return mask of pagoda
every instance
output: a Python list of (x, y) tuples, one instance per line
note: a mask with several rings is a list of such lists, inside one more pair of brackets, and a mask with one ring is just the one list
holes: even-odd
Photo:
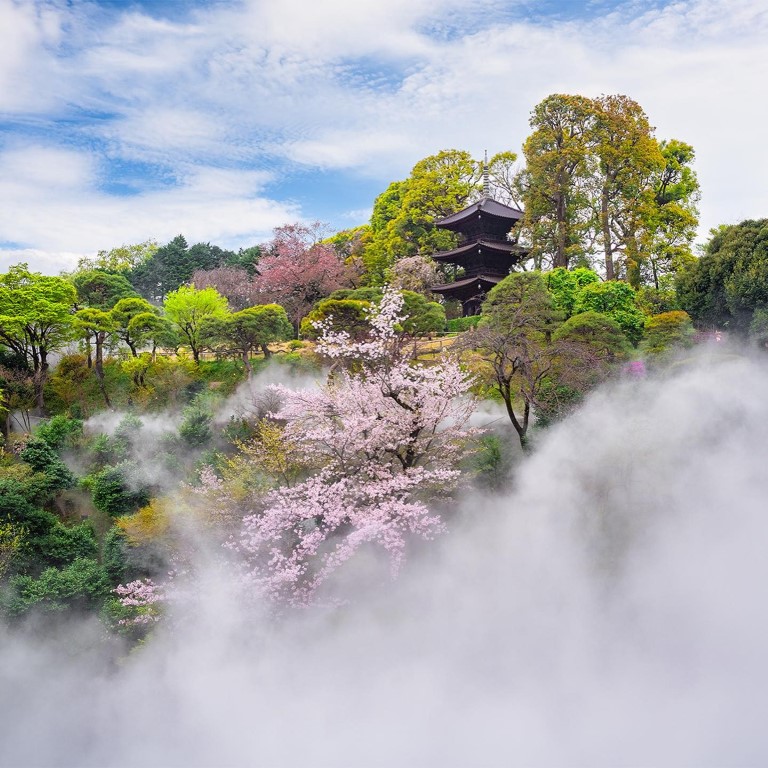
[(523, 212), (513, 207), (500, 203), (489, 196), (487, 183), (483, 198), (458, 212), (436, 221), (436, 226), (455, 232), (460, 236), (460, 242), (455, 249), (434, 254), (432, 258), (436, 261), (463, 269), (463, 274), (453, 282), (435, 286), (431, 290), (447, 299), (455, 299), (461, 302), (464, 316), (478, 314), (488, 291), (506, 277), (514, 265), (527, 255), (528, 251), (515, 243), (516, 238), (510, 239), (509, 234), (523, 216)]

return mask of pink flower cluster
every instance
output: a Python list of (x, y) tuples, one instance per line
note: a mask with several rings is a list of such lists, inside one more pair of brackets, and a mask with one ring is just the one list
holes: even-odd
[(321, 469), (298, 485), (276, 489), (269, 494), (266, 510), (245, 517), (238, 548), (246, 555), (248, 581), (270, 599), (306, 605), (327, 578), (365, 544), (377, 544), (387, 553), (393, 575), (402, 565), (409, 535), (430, 539), (445, 529), (441, 519), (428, 508), (427, 501), (450, 496), (460, 479), (457, 463), (466, 452), (471, 431), (465, 426), (476, 404), (467, 394), (470, 378), (455, 361), (445, 358), (429, 363), (417, 362), (397, 332), (403, 298), (396, 291), (388, 291), (371, 319), (372, 333), (368, 339), (354, 343), (346, 333), (325, 331), (317, 347), (328, 358), (355, 363), (335, 371), (323, 389), (297, 392), (277, 386), (284, 403), (277, 417), (287, 422), (285, 434), (292, 447)]
[(156, 623), (160, 618), (159, 604), (165, 599), (162, 588), (146, 577), (145, 579), (136, 580), (124, 585), (119, 585), (113, 590), (118, 596), (120, 603), (125, 607), (136, 609), (132, 617), (118, 621), (120, 625), (150, 625)]

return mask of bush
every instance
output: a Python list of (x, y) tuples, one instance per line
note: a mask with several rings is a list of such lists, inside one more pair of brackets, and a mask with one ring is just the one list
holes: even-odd
[(107, 533), (104, 538), (102, 556), (102, 564), (112, 584), (116, 585), (124, 580), (127, 567), (127, 543), (125, 534), (118, 527), (114, 526)]
[(482, 318), (481, 314), (472, 316), (460, 317), (448, 320), (446, 324), (446, 330), (450, 333), (461, 333), (477, 326)]
[(79, 419), (70, 418), (63, 414), (58, 414), (39, 425), (35, 432), (35, 436), (45, 442), (55, 451), (59, 451), (67, 445), (71, 445), (74, 440), (82, 436), (83, 428), (83, 422)]
[(97, 509), (113, 517), (132, 513), (149, 502), (150, 495), (149, 490), (138, 475), (138, 468), (135, 463), (126, 461), (114, 466), (108, 466), (96, 474), (91, 476), (83, 481), (83, 485), (90, 488), (94, 505)]
[(33, 438), (27, 444), (23, 451), (19, 454), (21, 459), (32, 467), (33, 471), (44, 473), (49, 480), (51, 490), (59, 490), (71, 487), (74, 483), (74, 477), (58, 455), (48, 443), (41, 439)]
[(48, 568), (36, 579), (29, 576), (16, 576), (11, 580), (12, 594), (6, 609), (11, 616), (19, 616), (34, 608), (47, 612), (59, 612), (69, 609), (87, 610), (98, 606), (110, 593), (111, 587), (106, 571), (94, 559), (79, 558), (62, 569)]
[(665, 352), (675, 347), (690, 347), (693, 343), (694, 332), (690, 316), (685, 311), (677, 310), (654, 315), (645, 320), (645, 332), (642, 348), (645, 353), (657, 355)]

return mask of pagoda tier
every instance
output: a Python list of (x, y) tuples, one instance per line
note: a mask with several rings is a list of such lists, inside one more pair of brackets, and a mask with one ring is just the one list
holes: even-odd
[(463, 270), (463, 275), (457, 282), (436, 286), (432, 290), (447, 299), (457, 299), (462, 302), (464, 316), (477, 314), (488, 290), (507, 276), (512, 267), (527, 255), (527, 251), (509, 239), (508, 235), (523, 216), (522, 211), (498, 202), (489, 197), (484, 198), (454, 214), (437, 221), (436, 226), (456, 232), (460, 237), (460, 243), (456, 248), (433, 255), (433, 259), (442, 263), (455, 265)]
[(509, 273), (509, 267), (528, 252), (524, 249), (508, 241), (481, 239), (468, 241), (454, 249), (436, 254), (432, 257), (435, 261), (457, 265), (463, 269), (466, 277), (472, 277), (483, 272), (505, 276)]
[(506, 275), (499, 275), (479, 274), (474, 276), (458, 280), (454, 282), (436, 286), (432, 288), (433, 292), (440, 293), (444, 298), (461, 301), (464, 316), (479, 314), (481, 306), (491, 288), (503, 280)]

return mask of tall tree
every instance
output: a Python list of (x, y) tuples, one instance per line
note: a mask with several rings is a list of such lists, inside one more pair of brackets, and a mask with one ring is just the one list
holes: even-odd
[(576, 95), (556, 94), (549, 96), (534, 108), (530, 120), (533, 131), (524, 144), (523, 150), (527, 166), (520, 178), (521, 197), (525, 206), (523, 229), (531, 240), (531, 255), (537, 268), (548, 262), (554, 267), (567, 267), (575, 258), (584, 254), (584, 240), (589, 230), (591, 211), (589, 202), (588, 185), (593, 170), (594, 106), (590, 99)]
[[(596, 173), (597, 188), (596, 193), (595, 228), (597, 232), (597, 241), (603, 248), (606, 280), (614, 280), (617, 274), (616, 267), (617, 254), (623, 253), (627, 263), (627, 273), (631, 276), (636, 273), (639, 277), (639, 246), (636, 240), (650, 179), (664, 167), (664, 160), (645, 113), (635, 101), (623, 95), (600, 96), (594, 100), (595, 116), (592, 127), (594, 154), (597, 160)], [(638, 283), (640, 279), (636, 278), (632, 282)]]
[(14, 353), (26, 360), (33, 372), (35, 399), (38, 414), (44, 414), (44, 389), (49, 367), (49, 354), (62, 348), (72, 337), (72, 310), (76, 300), (76, 291), (72, 284), (63, 278), (47, 276), (30, 272), (25, 263), (11, 267), (7, 273), (0, 275), (0, 341)]
[(104, 346), (111, 334), (115, 331), (116, 323), (111, 313), (100, 309), (92, 308), (84, 308), (75, 313), (73, 327), (89, 340), (94, 339), (95, 353), (94, 369), (106, 406), (111, 409), (111, 404), (106, 387), (103, 363), (103, 354)]
[(143, 340), (141, 332), (137, 333), (137, 327), (131, 323), (137, 316), (147, 313), (158, 315), (159, 311), (144, 299), (137, 297), (120, 299), (111, 310), (110, 314), (114, 324), (114, 333), (130, 350), (133, 357), (138, 357), (138, 346)]
[(392, 183), (375, 201), (371, 221), (371, 238), (363, 254), (370, 284), (380, 285), (385, 281), (387, 270), (399, 259), (420, 254), (427, 255), (451, 248), (455, 243), (455, 234), (436, 228), (434, 224), (436, 220), (459, 210), (481, 193), (481, 166), (467, 152), (456, 150), (444, 150), (420, 161), (414, 166), (408, 179)]

